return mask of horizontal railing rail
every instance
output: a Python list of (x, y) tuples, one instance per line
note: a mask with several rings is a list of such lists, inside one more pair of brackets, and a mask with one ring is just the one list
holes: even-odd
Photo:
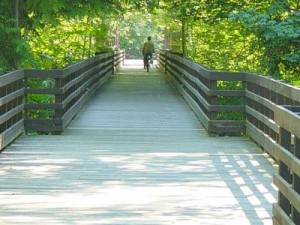
[(63, 131), (73, 118), (94, 93), (114, 72), (120, 65), (124, 59), (125, 54), (123, 50), (120, 51), (101, 53), (91, 58), (71, 65), (63, 69), (49, 70), (22, 70), (9, 73), (0, 76), (0, 151), (10, 143), (24, 131), (28, 132), (32, 131), (46, 133), (59, 133)]
[[(218, 72), (210, 70), (198, 64), (166, 51), (159, 52), (159, 68), (176, 82), (178, 88), (201, 122), (209, 133), (236, 132), (244, 132), (265, 151), (269, 153), (279, 163), (279, 174), (274, 176), (274, 183), (278, 187), (279, 193), (278, 204), (274, 204), (273, 211), (274, 217), (273, 219), (274, 225), (300, 225), (300, 111), (300, 88), (292, 86), (266, 76), (261, 76), (248, 73), (238, 73)], [(233, 121), (228, 117), (225, 122), (216, 118), (219, 112), (233, 111), (235, 110), (243, 113), (244, 118), (237, 121)], [(225, 106), (218, 104), (223, 102), (216, 99), (226, 97), (240, 97), (242, 101), (239, 105), (234, 104), (229, 100), (229, 105)], [(234, 90), (222, 90), (221, 84), (228, 81), (240, 87)], [(230, 87), (230, 83), (225, 84)]]

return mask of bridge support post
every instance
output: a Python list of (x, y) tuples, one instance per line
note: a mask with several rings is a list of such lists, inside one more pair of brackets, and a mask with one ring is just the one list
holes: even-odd
[[(294, 149), (293, 147), (294, 154), (299, 160), (300, 158), (300, 138), (296, 137), (294, 137)], [(292, 184), (295, 191), (300, 195), (300, 177), (298, 175), (294, 173), (293, 176), (293, 184)], [(300, 225), (300, 212), (298, 212), (293, 206), (292, 211), (292, 218), (296, 225)]]
[[(211, 91), (213, 91), (217, 90), (217, 81), (213, 80), (210, 80), (209, 83), (209, 87)], [(211, 106), (217, 105), (217, 97), (215, 96), (210, 96), (209, 98), (209, 102)], [(216, 120), (217, 118), (217, 113), (214, 111), (209, 111), (209, 116), (210, 120)]]
[[(62, 78), (56, 78), (55, 81), (55, 88), (60, 89), (61, 87), (62, 89), (64, 85), (63, 80)], [(63, 117), (64, 113), (64, 109), (55, 109), (55, 113), (54, 117), (60, 119)], [(63, 101), (63, 95), (61, 94), (55, 94), (55, 103), (57, 104), (61, 104)], [(52, 133), (59, 134), (63, 131), (56, 131), (54, 132)], [(64, 125), (60, 124), (58, 124), (62, 127)]]
[[(281, 127), (279, 136), (280, 140), (279, 139), (281, 146), (282, 146), (287, 149), (290, 150), (291, 144), (291, 133), (288, 132), (288, 131)], [(279, 191), (278, 198), (278, 203), (282, 210), (288, 215), (292, 214), (291, 213), (291, 205), (287, 197), (280, 192)], [(289, 167), (283, 162), (281, 161), (279, 161), (279, 174), (284, 180), (290, 184), (291, 184), (291, 175)]]
[(165, 76), (167, 74), (167, 70), (169, 59), (168, 53), (166, 50), (165, 55), (165, 61), (164, 72)]

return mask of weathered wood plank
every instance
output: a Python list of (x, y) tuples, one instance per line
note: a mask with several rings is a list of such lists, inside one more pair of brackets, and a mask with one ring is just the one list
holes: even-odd
[(57, 78), (61, 78), (63, 77), (63, 73), (64, 71), (60, 69), (43, 70), (31, 69), (26, 69), (25, 71), (24, 69), (25, 77), (28, 78), (39, 78), (39, 79), (43, 78), (47, 78), (51, 77), (53, 79)]
[(300, 116), (285, 108), (280, 106), (277, 106), (274, 111), (274, 119), (275, 121), (279, 126), (284, 128), (288, 130), (293, 134), (298, 137), (300, 137), (300, 128), (299, 124)]
[(7, 121), (16, 115), (20, 113), (21, 113), (24, 108), (24, 107), (23, 103), (22, 105), (20, 105), (10, 110), (2, 115), (0, 115), (0, 124), (1, 124)]
[[(24, 124), (23, 126), (24, 121), (22, 120), (21, 120), (15, 124), (5, 131), (0, 134), (0, 150), (1, 150), (6, 146), (13, 140), (17, 138), (24, 130)], [(1, 172), (0, 174), (1, 176)]]
[(283, 178), (278, 175), (274, 175), (274, 183), (279, 189), (282, 194), (284, 194), (289, 201), (298, 212), (300, 211), (300, 198), (297, 192), (291, 188), (290, 189), (290, 184), (287, 183)]
[(11, 93), (12, 94), (9, 94), (4, 97), (0, 97), (0, 106), (2, 106), (7, 103), (13, 100), (23, 96), (24, 94), (24, 90), (23, 88), (19, 90)]
[(262, 123), (264, 124), (275, 132), (278, 133), (279, 133), (279, 128), (277, 124), (272, 120), (269, 118), (265, 116), (259, 112), (248, 106), (246, 106), (246, 111), (248, 115), (251, 115)]
[(263, 76), (258, 75), (254, 74), (247, 73), (246, 77), (246, 81), (250, 83), (256, 84), (268, 89), (268, 90), (273, 91), (276, 93), (279, 93), (283, 95), (296, 101), (300, 102), (300, 97), (299, 92), (300, 94), (300, 88), (287, 84), (269, 77)]
[(13, 82), (20, 80), (24, 78), (24, 70), (19, 70), (11, 72), (1, 75), (0, 78), (0, 87), (3, 87)]
[(279, 224), (278, 225), (282, 224), (287, 225), (296, 225), (293, 222), (284, 212), (278, 205), (279, 204), (274, 204), (273, 213), (275, 218), (274, 221), (274, 225), (275, 225)]

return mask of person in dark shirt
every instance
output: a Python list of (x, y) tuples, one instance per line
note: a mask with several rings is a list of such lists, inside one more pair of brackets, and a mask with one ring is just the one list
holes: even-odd
[(151, 58), (152, 60), (153, 54), (155, 51), (153, 42), (151, 41), (151, 37), (149, 36), (143, 46), (142, 52), (144, 57), (144, 68), (146, 68), (147, 61), (146, 61), (149, 56), (150, 56), (150, 60)]

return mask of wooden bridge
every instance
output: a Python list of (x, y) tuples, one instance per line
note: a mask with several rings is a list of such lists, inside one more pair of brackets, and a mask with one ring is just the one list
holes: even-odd
[[(163, 51), (159, 55), (159, 70), (154, 68), (147, 74), (136, 61), (128, 61), (120, 68), (125, 53), (121, 52), (105, 53), (61, 70), (42, 71), (24, 70), (0, 76), (0, 140), (2, 152), (0, 156), (0, 224), (203, 224), (207, 225), (230, 224), (256, 225), (277, 224), (300, 224), (300, 187), (299, 112), (300, 93), (298, 89), (266, 77), (243, 73), (214, 72), (172, 53)], [(49, 102), (39, 103), (28, 102), (28, 95), (50, 95)], [(52, 85), (42, 89), (35, 89), (29, 84), (43, 80)], [(233, 82), (239, 89), (225, 90), (221, 87), (223, 82)], [(224, 120), (232, 113), (236, 113), (235, 120)], [(220, 99), (228, 99), (228, 105), (220, 105)], [(29, 134), (20, 136), (24, 131)]]

